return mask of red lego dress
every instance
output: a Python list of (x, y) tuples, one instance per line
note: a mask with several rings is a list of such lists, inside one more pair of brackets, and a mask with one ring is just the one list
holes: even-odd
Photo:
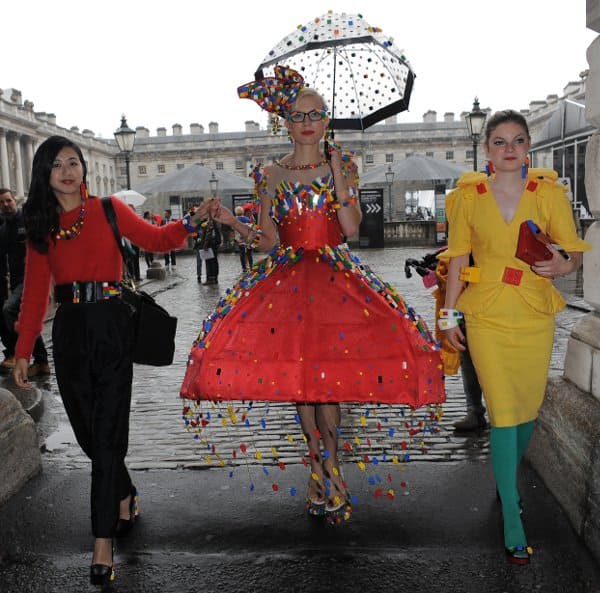
[[(342, 242), (343, 238), (333, 203), (333, 178), (330, 174), (305, 185), (282, 182), (276, 188), (271, 213), (278, 226), (280, 245), (259, 262), (222, 298), (213, 314), (205, 320), (202, 330), (191, 351), (180, 396), (189, 400), (230, 400), (294, 402), (359, 402), (402, 403), (414, 408), (445, 400), (443, 373), (439, 349), (425, 323), (394, 289), (359, 261)], [(264, 171), (257, 167), (253, 173), (258, 186), (265, 186)]]

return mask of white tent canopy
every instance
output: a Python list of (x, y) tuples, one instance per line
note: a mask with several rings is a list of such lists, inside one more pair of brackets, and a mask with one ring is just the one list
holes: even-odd
[(218, 189), (219, 193), (251, 192), (254, 186), (253, 180), (219, 170), (214, 170), (199, 164), (195, 164), (190, 166), (150, 180), (136, 186), (135, 190), (145, 195), (152, 195), (176, 192), (180, 193), (201, 191), (208, 193), (210, 189), (210, 180), (214, 174), (218, 182)]
[(466, 167), (446, 161), (419, 155), (413, 155), (402, 160), (370, 169), (361, 176), (361, 185), (373, 184), (374, 185), (387, 184), (386, 173), (390, 168), (394, 174), (393, 183), (406, 182), (414, 182), (415, 186), (422, 182), (422, 189), (431, 188), (436, 182), (445, 182), (458, 179), (460, 175), (468, 170)]

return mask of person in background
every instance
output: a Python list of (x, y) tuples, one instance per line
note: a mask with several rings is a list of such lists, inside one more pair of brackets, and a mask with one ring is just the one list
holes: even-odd
[[(7, 327), (2, 314), (0, 314), (0, 338), (4, 347), (3, 353), (5, 358), (0, 363), (0, 374), (4, 374), (11, 373), (14, 368), (15, 361), (14, 358), (14, 352), (9, 351), (5, 346), (10, 343), (10, 337), (7, 337)], [(8, 258), (6, 254), (0, 258), (0, 312), (9, 295), (8, 267)], [(0, 188), (0, 198), (6, 194), (14, 195), (10, 189), (6, 188)], [(0, 225), (4, 223), (4, 220), (0, 213)]]
[(479, 431), (488, 427), (486, 416), (486, 411), (483, 401), (483, 394), (471, 356), (466, 341), (466, 330), (462, 329), (465, 335), (465, 349), (460, 356), (460, 369), (466, 403), (467, 413), (463, 418), (453, 423), (454, 429), (459, 432), (470, 432)]
[[(436, 337), (440, 342), (445, 375), (454, 375), (460, 369), (467, 410), (466, 416), (452, 424), (456, 432), (473, 432), (482, 430), (488, 426), (485, 416), (485, 408), (483, 404), (483, 394), (467, 346), (463, 352), (457, 352), (448, 342), (442, 330), (436, 326)], [(414, 267), (423, 278), (424, 286), (431, 287), (435, 282), (435, 288), (432, 293), (436, 302), (436, 317), (444, 306), (448, 271), (448, 262), (444, 255), (445, 247), (433, 253), (428, 254), (420, 261), (408, 258), (405, 265), (405, 274), (410, 278), (410, 266)], [(451, 199), (446, 198), (446, 209), (452, 207)], [(462, 325), (463, 332), (466, 331)]]
[[(449, 246), (445, 256), (449, 258), (445, 305), (440, 311), (439, 325), (452, 347), (461, 352), (465, 350), (465, 335), (459, 322), (464, 318), (470, 352), (484, 395), (491, 426), (490, 435), (491, 460), (502, 509), (505, 554), (510, 563), (529, 564), (532, 550), (528, 543), (521, 517), (522, 502), (517, 482), (519, 466), (534, 430), (536, 418), (544, 397), (553, 343), (555, 315), (566, 303), (552, 283), (552, 279), (569, 274), (582, 264), (582, 253), (591, 246), (577, 236), (572, 210), (563, 185), (557, 182), (557, 172), (543, 169), (529, 169), (528, 153), (531, 143), (527, 122), (521, 114), (511, 109), (495, 113), (487, 122), (484, 137), (484, 148), (488, 158), (487, 174), (475, 172), (464, 174), (449, 197), (451, 207), (447, 209), (449, 225)], [(529, 265), (516, 256), (520, 226), (531, 219), (569, 254), (565, 257), (553, 246), (548, 247), (552, 258)]]
[[(164, 254), (165, 267), (167, 271), (176, 271), (176, 252), (173, 250)], [(164, 216), (161, 223), (163, 225), (168, 223), (173, 220), (172, 216), (172, 212), (169, 208), (164, 211)]]
[[(150, 224), (157, 225), (156, 219), (151, 213), (150, 211), (144, 211), (143, 215), (143, 219)], [(148, 269), (154, 261), (154, 253), (144, 250), (145, 262)]]
[(206, 279), (203, 285), (211, 285), (218, 284), (219, 265), (218, 258), (218, 249), (222, 241), (221, 231), (215, 221), (209, 218), (203, 222), (195, 241), (194, 248), (196, 252), (197, 262), (197, 272), (198, 282), (200, 282), (202, 262), (204, 262), (206, 269)]
[[(33, 159), (31, 183), (27, 200), (23, 208), (27, 245), (23, 295), (18, 322), (18, 337), (13, 375), (17, 387), (28, 388), (29, 361), (34, 343), (41, 330), (48, 303), (50, 287), (54, 285), (54, 300), (58, 304), (52, 328), (54, 363), (58, 388), (77, 441), (91, 460), (91, 509), (92, 531), (95, 539), (89, 582), (105, 587), (114, 577), (112, 538), (124, 535), (133, 527), (138, 512), (137, 493), (125, 465), (127, 449), (133, 370), (132, 354), (134, 329), (130, 309), (121, 299), (120, 282), (123, 271), (122, 257), (100, 199), (88, 196), (86, 186), (87, 166), (79, 146), (63, 136), (51, 136), (38, 147)], [(205, 213), (199, 211), (187, 214), (182, 220), (159, 227), (142, 220), (119, 198), (111, 198), (120, 234), (149, 252), (165, 252), (181, 246)]]
[[(442, 343), (442, 357), (444, 361), (446, 374), (457, 374), (457, 363), (459, 364), (466, 403), (467, 412), (464, 417), (453, 423), (454, 429), (458, 432), (475, 432), (487, 428), (486, 411), (483, 402), (483, 393), (471, 357), (466, 339), (466, 330), (461, 320), (461, 329), (465, 335), (464, 350), (459, 352), (449, 345), (443, 331), (436, 327), (436, 334)], [(448, 269), (448, 262), (440, 251), (435, 272), (437, 280), (437, 287), (434, 293), (436, 300), (436, 317), (439, 312), (439, 308), (444, 308)], [(446, 209), (452, 209), (452, 197), (447, 197), (446, 202)]]
[[(241, 266), (243, 271), (249, 270), (253, 264), (253, 255), (252, 248), (244, 243), (240, 233), (236, 233), (236, 242), (238, 246)], [(238, 221), (244, 224), (250, 225), (254, 222), (252, 219), (244, 214), (244, 210), (242, 206), (237, 206), (234, 211)]]
[[(127, 256), (126, 260), (127, 272), (129, 277), (135, 281), (141, 281), (139, 261), (140, 251), (138, 246), (133, 244), (127, 238), (122, 238), (125, 250)], [(133, 204), (129, 205), (133, 212), (137, 213)]]
[[(9, 293), (2, 307), (2, 321), (3, 327), (2, 338), (5, 348), (5, 361), (1, 364), (3, 372), (11, 372), (11, 362), (14, 370), (15, 351), (17, 336), (15, 325), (18, 317), (21, 304), (25, 271), (26, 243), (26, 233), (22, 210), (18, 208), (16, 200), (11, 190), (0, 189), (0, 214), (5, 221), (0, 227), (0, 260), (5, 261), (8, 268), (9, 282)], [(48, 361), (48, 355), (42, 336), (38, 335), (35, 341), (33, 349), (33, 363), (28, 370), (29, 378), (49, 375), (51, 371)]]
[(196, 267), (197, 281), (200, 285), (202, 282), (202, 272), (203, 262), (201, 250), (201, 245), (199, 240), (200, 232), (194, 238), (192, 248), (195, 253), (196, 261)]

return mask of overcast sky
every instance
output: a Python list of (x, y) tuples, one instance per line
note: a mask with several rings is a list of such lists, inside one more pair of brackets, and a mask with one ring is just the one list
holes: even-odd
[(264, 128), (266, 117), (252, 101), (237, 99), (236, 87), (253, 79), (256, 68), (281, 38), (329, 10), (360, 15), (403, 48), (417, 76), (409, 110), (400, 116), (400, 122), (421, 121), (424, 112), (435, 109), (440, 120), (446, 112), (469, 111), (477, 94), (482, 107), (526, 109), (532, 100), (542, 100), (551, 94), (563, 95), (563, 88), (588, 67), (585, 51), (596, 35), (585, 27), (585, 0), (555, 3), (550, 0), (504, 0), (491, 3), (478, 0), (300, 0), (293, 2), (234, 0), (170, 0), (158, 3), (153, 0), (103, 0), (80, 2), (61, 0), (8, 1), (1, 7), (0, 89), (15, 88), (34, 104), (35, 111), (54, 113), (60, 126), (92, 129), (100, 137), (111, 138), (124, 112), (131, 127), (145, 126), (154, 134), (157, 127), (164, 126), (171, 135), (171, 126), (178, 122), (188, 134), (190, 123), (218, 122), (220, 131), (242, 131), (246, 120), (258, 121)]

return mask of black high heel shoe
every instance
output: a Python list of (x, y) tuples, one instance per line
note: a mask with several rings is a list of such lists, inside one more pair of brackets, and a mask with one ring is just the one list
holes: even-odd
[(138, 493), (136, 488), (132, 484), (130, 495), (129, 512), (130, 514), (129, 519), (125, 519), (119, 518), (115, 528), (115, 537), (121, 537), (128, 533), (133, 527), (140, 513), (138, 501)]
[(107, 585), (115, 579), (114, 554), (114, 546), (111, 541), (111, 565), (109, 566), (102, 564), (92, 564), (90, 570), (90, 581), (91, 585), (99, 586), (103, 587)]

